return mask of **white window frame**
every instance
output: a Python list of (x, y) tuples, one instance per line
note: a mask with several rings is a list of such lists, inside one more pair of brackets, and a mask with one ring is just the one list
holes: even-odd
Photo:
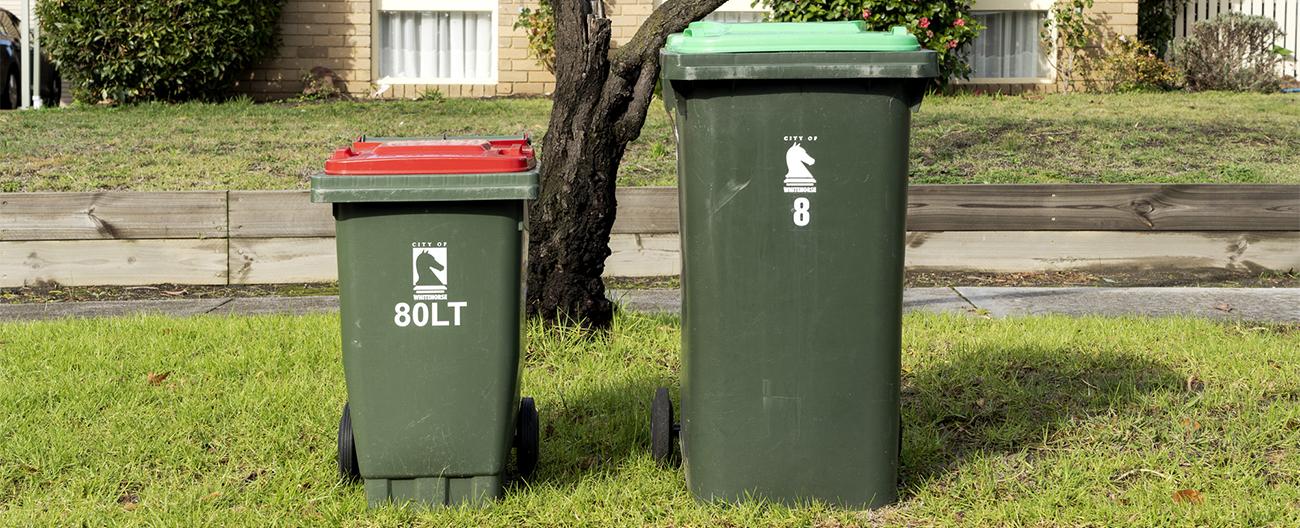
[(771, 9), (764, 7), (753, 7), (753, 0), (728, 0), (713, 12), (731, 12), (754, 13), (770, 13)]
[[(372, 3), (371, 46), (372, 77), (376, 77), (374, 84), (382, 86), (387, 85), (498, 85), (500, 67), (499, 60), (500, 43), (499, 24), (499, 11), (500, 5), (498, 0), (376, 0)], [(486, 78), (429, 78), (395, 77), (391, 76), (379, 77), (382, 57), (381, 41), (382, 35), (380, 20), (382, 13), (395, 11), (440, 12), (491, 12), (490, 26), (491, 30), (490, 76)]]
[[(976, 85), (1005, 84), (1040, 84), (1049, 85), (1057, 83), (1057, 54), (1055, 49), (1057, 36), (1054, 24), (1051, 30), (1051, 44), (1041, 43), (1048, 47), (1043, 51), (1047, 54), (1046, 67), (1043, 77), (992, 77), (961, 79), (954, 79), (953, 83), (960, 84)], [(1043, 11), (1050, 17), (1054, 0), (976, 0), (970, 9), (972, 13), (996, 12), (1001, 11)]]
[[(754, 0), (727, 0), (726, 2), (713, 11), (713, 13), (771, 13), (771, 9), (766, 7), (757, 7), (753, 6)], [(665, 0), (655, 0), (654, 5), (657, 9)]]

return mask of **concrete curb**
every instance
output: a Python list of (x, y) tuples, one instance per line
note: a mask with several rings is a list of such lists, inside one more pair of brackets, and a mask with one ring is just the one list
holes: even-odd
[[(1098, 288), (1080, 287), (1036, 288), (959, 287), (955, 288), (912, 288), (904, 291), (904, 310), (974, 314), (1001, 317), (1043, 314), (1121, 316), (1190, 316), (1226, 320), (1290, 323), (1300, 323), (1300, 288)], [(160, 314), (174, 316), (253, 314), (305, 314), (338, 311), (338, 298), (334, 296), (302, 296), (130, 301), (106, 301), (28, 304), (0, 304), (0, 321), (25, 321), (80, 317), (113, 317), (140, 314)], [(680, 290), (650, 289), (646, 290), (612, 290), (609, 295), (627, 309), (644, 312), (680, 313)]]

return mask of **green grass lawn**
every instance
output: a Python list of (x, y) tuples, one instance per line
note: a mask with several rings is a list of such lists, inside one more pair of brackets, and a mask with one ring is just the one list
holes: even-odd
[[(1296, 328), (1256, 327), (1182, 319), (1031, 318), (1006, 320), (913, 314), (905, 320), (903, 367), (905, 436), (903, 497), (899, 505), (873, 512), (843, 512), (820, 504), (795, 509), (757, 504), (707, 506), (691, 500), (680, 470), (659, 469), (648, 456), (648, 400), (654, 386), (678, 383), (680, 326), (675, 318), (625, 314), (609, 336), (585, 342), (577, 334), (532, 326), (523, 386), (540, 403), (543, 437), (540, 471), (532, 485), (514, 485), (503, 501), (483, 510), (367, 510), (361, 487), (338, 483), (333, 462), (337, 415), (344, 399), (337, 315), (168, 319), (159, 317), (0, 324), (0, 525), (188, 525), (673, 526), (1300, 526), (1300, 333)], [(1187, 488), (1200, 493), (1200, 503), (1176, 503), (1172, 495)], [(171, 373), (155, 385), (146, 380), (150, 373)]]
[[(319, 170), (328, 154), (360, 134), (399, 136), (451, 134), (544, 133), (550, 102), (544, 99), (447, 100), (433, 101), (255, 105), (245, 101), (220, 104), (147, 105), (113, 108), (85, 107), (0, 114), (0, 191), (173, 190), (196, 189), (305, 189), (309, 175)], [(932, 96), (916, 115), (912, 146), (912, 180), (917, 183), (1170, 182), (1300, 183), (1300, 96), (1215, 93), (1056, 95), (1040, 97)], [(667, 117), (656, 101), (641, 138), (630, 146), (619, 178), (623, 185), (674, 185), (675, 150)]]

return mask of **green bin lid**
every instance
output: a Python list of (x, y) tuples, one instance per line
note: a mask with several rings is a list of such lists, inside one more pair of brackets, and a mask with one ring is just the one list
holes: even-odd
[(819, 51), (864, 52), (877, 51), (916, 51), (921, 49), (918, 40), (902, 26), (893, 27), (890, 31), (869, 31), (864, 21), (852, 21), (803, 23), (760, 22), (756, 23), (727, 23), (700, 21), (691, 23), (683, 33), (669, 35), (665, 47), (666, 52), (687, 54)]
[[(705, 21), (691, 23), (683, 33), (670, 35), (661, 53), (661, 70), (663, 79), (671, 81), (753, 80), (872, 79), (927, 79), (939, 76), (938, 57), (935, 51), (921, 48), (916, 38), (903, 27), (895, 27), (887, 32), (867, 31), (865, 21), (793, 23), (722, 23)], [(664, 89), (665, 102), (671, 106), (672, 90)]]

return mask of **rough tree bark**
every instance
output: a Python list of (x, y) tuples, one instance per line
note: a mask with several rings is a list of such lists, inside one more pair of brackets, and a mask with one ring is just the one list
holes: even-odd
[(602, 278), (611, 228), (615, 218), (615, 187), (617, 171), (628, 143), (638, 137), (650, 105), (659, 71), (659, 51), (669, 34), (682, 31), (689, 22), (701, 19), (726, 0), (669, 0), (654, 10), (630, 41), (616, 49), (610, 50), (611, 20), (593, 15), (590, 0), (552, 0), (556, 24), (555, 88), (552, 111), (542, 149), (540, 197), (531, 205), (527, 312), (551, 321), (574, 322), (597, 328), (609, 327), (613, 306), (606, 297)]

